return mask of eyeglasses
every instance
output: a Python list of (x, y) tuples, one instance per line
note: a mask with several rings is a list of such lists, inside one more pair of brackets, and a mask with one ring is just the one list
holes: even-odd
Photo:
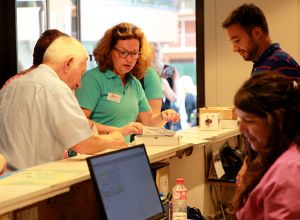
[(125, 23), (118, 25), (115, 27), (115, 31), (120, 35), (122, 35), (126, 33), (130, 33), (134, 34), (138, 28), (135, 26), (131, 24), (123, 24)]
[(132, 24), (128, 23), (122, 23), (114, 27), (112, 34), (114, 34), (112, 35), (118, 38), (123, 37), (127, 37), (132, 36), (130, 37), (136, 36), (141, 34), (141, 30), (139, 28)]
[(131, 58), (136, 59), (138, 58), (141, 53), (142, 52), (136, 52), (122, 51), (116, 48), (114, 48), (119, 54), (120, 57), (125, 58), (127, 58), (130, 54)]

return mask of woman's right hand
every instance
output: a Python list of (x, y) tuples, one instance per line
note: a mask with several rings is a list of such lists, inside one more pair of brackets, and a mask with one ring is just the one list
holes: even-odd
[(141, 123), (137, 122), (131, 122), (125, 126), (118, 129), (118, 131), (119, 131), (125, 136), (132, 134), (142, 134), (143, 132), (143, 125)]

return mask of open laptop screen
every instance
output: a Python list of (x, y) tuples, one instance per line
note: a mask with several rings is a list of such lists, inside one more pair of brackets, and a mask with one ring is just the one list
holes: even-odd
[(164, 210), (151, 171), (148, 158), (143, 144), (131, 147), (87, 158), (89, 168), (93, 182), (100, 204), (100, 216), (110, 220), (128, 219), (132, 220), (151, 219), (159, 219), (163, 216), (165, 216)]

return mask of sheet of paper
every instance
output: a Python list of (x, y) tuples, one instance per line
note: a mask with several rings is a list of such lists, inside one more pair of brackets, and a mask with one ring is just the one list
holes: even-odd
[(0, 185), (54, 185), (65, 181), (75, 177), (82, 174), (81, 170), (78, 171), (74, 170), (24, 170), (21, 172), (17, 172), (0, 180)]
[(220, 153), (219, 149), (213, 152), (213, 159), (216, 172), (218, 179), (220, 179), (225, 173), (224, 169), (223, 168), (222, 162), (220, 157)]
[(170, 130), (164, 128), (154, 127), (143, 126), (143, 135), (147, 136), (151, 135), (152, 136), (158, 135), (156, 136), (175, 136), (173, 135), (177, 132), (176, 131)]
[(93, 154), (83, 154), (77, 153), (77, 155), (72, 157), (67, 158), (67, 160), (77, 160), (81, 161), (82, 160), (86, 160), (87, 157), (95, 156), (96, 155), (105, 153), (110, 152), (115, 150), (117, 149), (113, 149), (107, 148), (109, 149), (106, 149), (100, 152)]

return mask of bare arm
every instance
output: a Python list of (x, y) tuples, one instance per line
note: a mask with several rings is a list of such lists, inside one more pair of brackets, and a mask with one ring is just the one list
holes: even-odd
[[(98, 132), (101, 134), (105, 134), (109, 133), (113, 131), (117, 131), (119, 129), (116, 127), (103, 125), (103, 124), (96, 122), (94, 122), (96, 127), (97, 127)], [(90, 110), (83, 108), (82, 109), (87, 118), (90, 119), (90, 116), (92, 112)]]
[(111, 132), (111, 133), (104, 135), (100, 135), (94, 134), (89, 138), (71, 147), (72, 149), (73, 150), (79, 153), (86, 154), (92, 154), (100, 152), (110, 148), (117, 149), (127, 147), (126, 141), (125, 140), (123, 136), (120, 132)]
[(155, 113), (151, 110), (145, 112), (141, 112), (139, 113), (139, 117), (141, 120), (142, 124), (147, 125), (145, 126), (161, 127), (165, 125), (168, 121), (171, 121), (175, 123), (179, 121), (180, 117), (178, 113), (176, 111), (169, 109), (159, 113)]
[(163, 92), (166, 98), (171, 101), (174, 102), (178, 101), (179, 93), (179, 74), (176, 68), (174, 68), (173, 73), (171, 77), (173, 88), (172, 89), (167, 79), (169, 77), (163, 72), (161, 75), (161, 79), (163, 90)]
[(179, 98), (179, 74), (176, 68), (174, 68), (174, 72), (172, 76), (173, 86), (173, 90), (177, 98), (178, 96)]
[(161, 79), (163, 89), (163, 93), (165, 97), (169, 100), (173, 102), (176, 102), (177, 100), (177, 96), (175, 92), (174, 92), (170, 86), (170, 85), (167, 80), (168, 79), (162, 78)]
[(149, 105), (150, 103), (151, 108), (154, 113), (159, 113), (161, 112), (162, 104), (162, 99), (160, 98), (156, 98), (158, 99), (148, 99)]
[[(155, 99), (148, 99), (148, 103), (150, 104), (151, 108), (154, 113), (159, 113), (161, 112), (162, 104), (162, 100), (161, 98), (157, 98)], [(141, 122), (141, 119), (140, 119), (138, 114), (137, 122)]]
[(97, 129), (99, 134), (106, 134), (117, 131), (122, 133), (125, 136), (132, 134), (141, 134), (142, 132), (142, 124), (137, 122), (131, 122), (124, 126), (119, 128), (119, 127), (110, 126), (101, 124), (102, 123), (95, 122), (89, 119), (91, 114), (91, 111), (87, 109), (82, 108), (83, 111), (86, 116), (90, 121), (90, 126), (94, 123)]

